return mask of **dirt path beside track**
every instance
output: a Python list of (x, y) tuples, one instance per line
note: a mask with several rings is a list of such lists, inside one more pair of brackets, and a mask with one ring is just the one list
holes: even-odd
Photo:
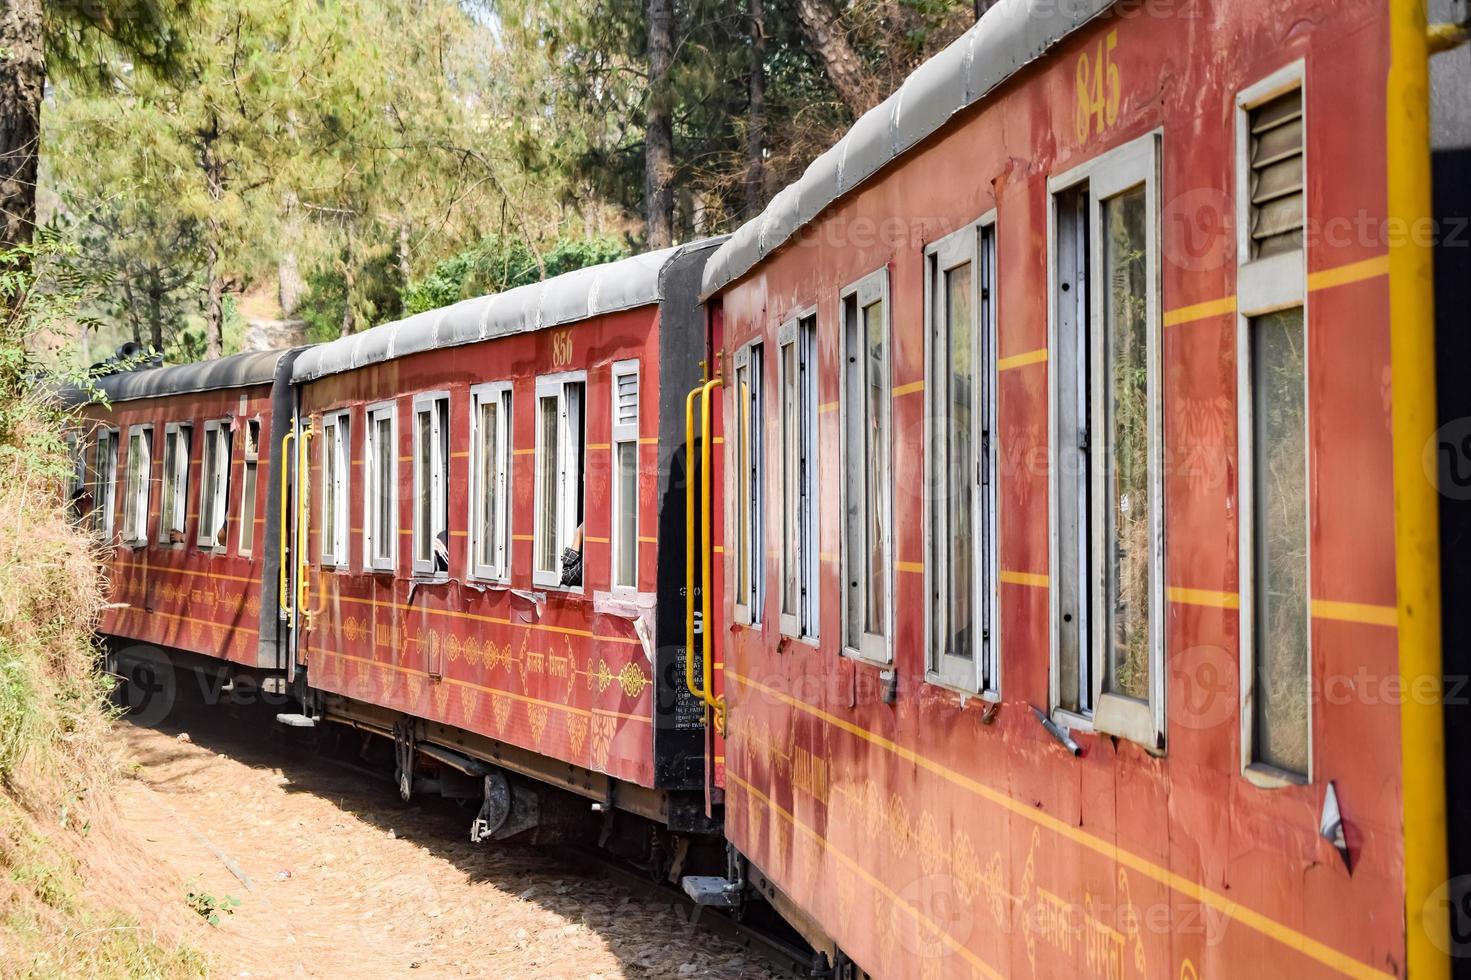
[(689, 925), (681, 908), (623, 889), (600, 874), (544, 850), (512, 845), (470, 845), (467, 835), (472, 813), (437, 800), (402, 804), (386, 782), (262, 736), (258, 725), (203, 706), (176, 710), (163, 725), (152, 728), (121, 722), (117, 730), (137, 764), (134, 778), (119, 787), (119, 809), (149, 854), (178, 877), (180, 904), (190, 891), (241, 903), (204, 934), (217, 977), (327, 977), (658, 978), (668, 977), (769, 978), (778, 976), (738, 946)]

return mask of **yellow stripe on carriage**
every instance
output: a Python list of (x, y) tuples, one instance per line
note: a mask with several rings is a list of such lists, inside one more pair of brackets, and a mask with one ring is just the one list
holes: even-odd
[[(887, 751), (914, 766), (926, 770), (1006, 810), (1150, 878), (1184, 896), (1208, 906), (1234, 920), (1318, 962), (1352, 977), (1375, 978), (1394, 976), (1362, 962), (1180, 874), (1121, 848), (1116, 841), (1106, 840), (1027, 804), (972, 778), (956, 772), (908, 748), (753, 679), (727, 669), (727, 678)], [(727, 770), (727, 779), (736, 778)]]

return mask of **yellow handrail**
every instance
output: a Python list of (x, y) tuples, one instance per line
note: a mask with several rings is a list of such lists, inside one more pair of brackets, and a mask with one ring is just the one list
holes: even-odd
[(295, 610), (289, 599), (290, 590), (288, 564), (288, 551), (290, 528), (288, 522), (288, 503), (290, 492), (290, 467), (289, 447), (295, 438), (294, 420), (293, 425), (282, 439), (280, 486), (280, 520), (279, 539), (280, 557), (278, 569), (279, 579), (279, 605), (286, 618), (287, 626), (293, 625)]
[(725, 727), (725, 700), (723, 696), (716, 697), (713, 693), (713, 673), (714, 645), (711, 632), (713, 584), (711, 565), (712, 543), (712, 472), (710, 454), (711, 441), (710, 426), (711, 419), (710, 404), (711, 391), (723, 383), (718, 374), (701, 387), (701, 460), (702, 528), (701, 538), (702, 570), (703, 692), (704, 701), (714, 710), (717, 732), (723, 734)]
[(298, 447), (297, 538), (297, 587), (296, 608), (303, 612), (303, 629), (310, 629), (309, 604), (309, 562), (308, 549), (309, 527), (309, 445), (316, 432), (310, 422), (302, 431)]
[(685, 531), (686, 553), (686, 653), (685, 676), (687, 688), (691, 695), (703, 701), (706, 695), (696, 686), (694, 666), (695, 607), (694, 602), (695, 570), (695, 535), (694, 484), (696, 471), (692, 454), (694, 442), (694, 403), (703, 388), (695, 388), (688, 393), (686, 403), (686, 522)]

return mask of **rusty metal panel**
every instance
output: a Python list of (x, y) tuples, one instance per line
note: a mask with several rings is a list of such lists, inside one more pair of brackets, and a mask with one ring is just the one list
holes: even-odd
[[(738, 231), (706, 267), (727, 354), (756, 338), (774, 345), (776, 322), (815, 305), (819, 315), (820, 403), (836, 403), (840, 289), (881, 267), (890, 272), (897, 699), (886, 704), (880, 670), (840, 655), (838, 561), (822, 562), (822, 646), (779, 645), (776, 630), (729, 626), (723, 675), (731, 722), (725, 769), (728, 837), (873, 975), (896, 978), (1099, 975), (1109, 977), (1404, 975), (1405, 928), (1392, 484), (1385, 208), (1386, 8), (1368, 0), (1319, 7), (1202, 1), (1097, 18), (1018, 71), (1012, 53), (1042, 51), (1033, 26), (987, 15), (971, 37), (969, 106), (866, 180), (862, 195), (799, 197), (804, 248), (782, 249)], [(1163, 754), (1075, 726), (1076, 758), (1036, 722), (1031, 706), (1050, 707), (1049, 378), (1049, 179), (1154, 131), (1160, 132), (1161, 376), (1164, 450), (1166, 747)], [(1306, 252), (1311, 588), (1313, 780), (1305, 785), (1256, 786), (1242, 774), (1238, 446), (1234, 101), (1236, 93), (1297, 60), (1305, 63), (1309, 244)], [(1000, 704), (964, 697), (926, 681), (925, 425), (924, 247), (994, 210), (998, 245), (997, 449), (1000, 457)], [(1329, 780), (1343, 806), (1352, 871), (1318, 829)], [(838, 411), (819, 418), (824, 486), (840, 474)], [(839, 515), (824, 514), (823, 552), (841, 547)], [(876, 123), (864, 125), (874, 146), (887, 137)], [(780, 471), (768, 441), (767, 479)], [(1110, 96), (1109, 65), (1121, 82)]]
[[(595, 594), (609, 591), (611, 578), (611, 364), (630, 357), (640, 360), (640, 521), (641, 535), (656, 527), (659, 377), (658, 306), (646, 305), (539, 331), (518, 332), (478, 342), (468, 333), (436, 334), (464, 339), (406, 354), (396, 340), (394, 358), (321, 376), (301, 387), (304, 418), (347, 409), (353, 464), (364, 458), (365, 407), (390, 399), (398, 410), (399, 551), (395, 573), (375, 572), (363, 564), (363, 467), (354, 465), (349, 491), (352, 532), (347, 569), (321, 569), (319, 520), (313, 520), (308, 549), (312, 564), (313, 628), (301, 634), (300, 657), (315, 688), (476, 733), (643, 786), (655, 784), (653, 727), (659, 702), (650, 654), (632, 620), (599, 607)], [(549, 590), (532, 585), (536, 378), (569, 370), (586, 370), (584, 583), (581, 593)], [(474, 582), (469, 575), (468, 538), (471, 386), (490, 381), (512, 383), (511, 574), (509, 585)], [(409, 573), (412, 499), (412, 399), (420, 391), (447, 391), (450, 418), (448, 579), (416, 582)], [(652, 542), (639, 549), (638, 592), (655, 592), (657, 548)], [(321, 453), (312, 453), (311, 484), (320, 489)], [(470, 321), (452, 306), (453, 331), (471, 330)], [(428, 325), (414, 342), (428, 345)]]
[[(258, 666), (261, 645), (273, 644), (275, 636), (260, 636), (263, 612), (275, 601), (262, 588), (266, 554), (276, 548), (265, 532), (273, 474), (270, 454), (263, 445), (256, 475), (256, 500), (247, 514), (239, 508), (244, 484), (243, 422), (259, 418), (263, 441), (272, 430), (272, 389), (269, 382), (281, 351), (262, 355), (246, 355), (209, 376), (209, 383), (264, 373), (266, 382), (162, 397), (147, 395), (138, 380), (116, 387), (123, 397), (107, 408), (92, 405), (83, 410), (83, 427), (102, 423), (120, 430), (114, 534), (120, 534), (129, 461), (127, 452), (129, 426), (153, 424), (156, 440), (152, 466), (148, 544), (141, 547), (115, 546), (106, 559), (110, 606), (103, 611), (99, 631), (124, 639), (192, 652), (250, 667)], [(233, 419), (225, 551), (218, 553), (196, 546), (203, 438), (191, 439), (184, 541), (174, 546), (156, 541), (163, 455), (161, 437), (167, 422), (190, 422), (196, 434), (203, 434), (205, 421)], [(187, 391), (205, 382), (205, 374), (174, 367), (138, 373), (163, 377), (148, 380), (147, 388), (178, 386)], [(240, 521), (250, 520), (254, 524), (252, 555), (242, 556), (239, 549)]]

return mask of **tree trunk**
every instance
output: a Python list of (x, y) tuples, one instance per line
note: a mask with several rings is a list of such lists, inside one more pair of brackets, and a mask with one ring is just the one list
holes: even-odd
[(206, 359), (215, 359), (221, 356), (223, 351), (223, 296), (224, 290), (223, 277), (220, 271), (221, 251), (219, 245), (221, 231), (219, 221), (212, 217), (207, 223), (205, 250), (206, 297), (205, 301)]
[(162, 300), (163, 292), (161, 288), (149, 288), (149, 314), (150, 342), (154, 353), (163, 353), (163, 323)]
[(45, 80), (42, 1), (38, 0), (6, 0), (0, 11), (0, 249), (30, 243), (36, 218), (36, 188), (40, 132), (40, 116)]
[(355, 331), (355, 320), (353, 308), (353, 294), (356, 281), (353, 244), (353, 239), (349, 231), (345, 249), (343, 266), (344, 282), (345, 287), (344, 292), (342, 317), (340, 323), (340, 336), (346, 337)]
[(797, 0), (797, 9), (803, 32), (818, 51), (829, 79), (840, 97), (856, 118), (879, 102), (875, 95), (874, 87), (862, 61), (835, 23), (835, 16), (825, 0)]
[(410, 241), (411, 237), (409, 221), (406, 217), (399, 222), (397, 232), (397, 262), (402, 288), (407, 289), (412, 279), (412, 270), (410, 254)]
[(217, 212), (224, 195), (224, 183), (223, 168), (215, 151), (215, 143), (219, 136), (218, 120), (211, 115), (209, 129), (201, 134), (202, 140), (200, 160), (212, 206), (211, 213), (206, 223), (205, 262), (206, 294), (205, 309), (206, 359), (215, 359), (223, 354), (223, 305), (224, 281), (221, 269), (223, 227)]
[(765, 204), (765, 172), (764, 165), (765, 143), (765, 25), (764, 0), (749, 0), (749, 25), (751, 46), (750, 84), (745, 179), (745, 216), (748, 220), (761, 211)]
[(673, 241), (673, 140), (668, 75), (672, 60), (673, 0), (648, 0), (649, 101), (646, 125), (645, 155), (646, 171), (646, 238), (650, 248), (668, 247)]
[(294, 249), (289, 249), (280, 256), (277, 264), (278, 282), (278, 300), (284, 319), (290, 319), (299, 307), (306, 290), (306, 285), (300, 273), (297, 255)]

